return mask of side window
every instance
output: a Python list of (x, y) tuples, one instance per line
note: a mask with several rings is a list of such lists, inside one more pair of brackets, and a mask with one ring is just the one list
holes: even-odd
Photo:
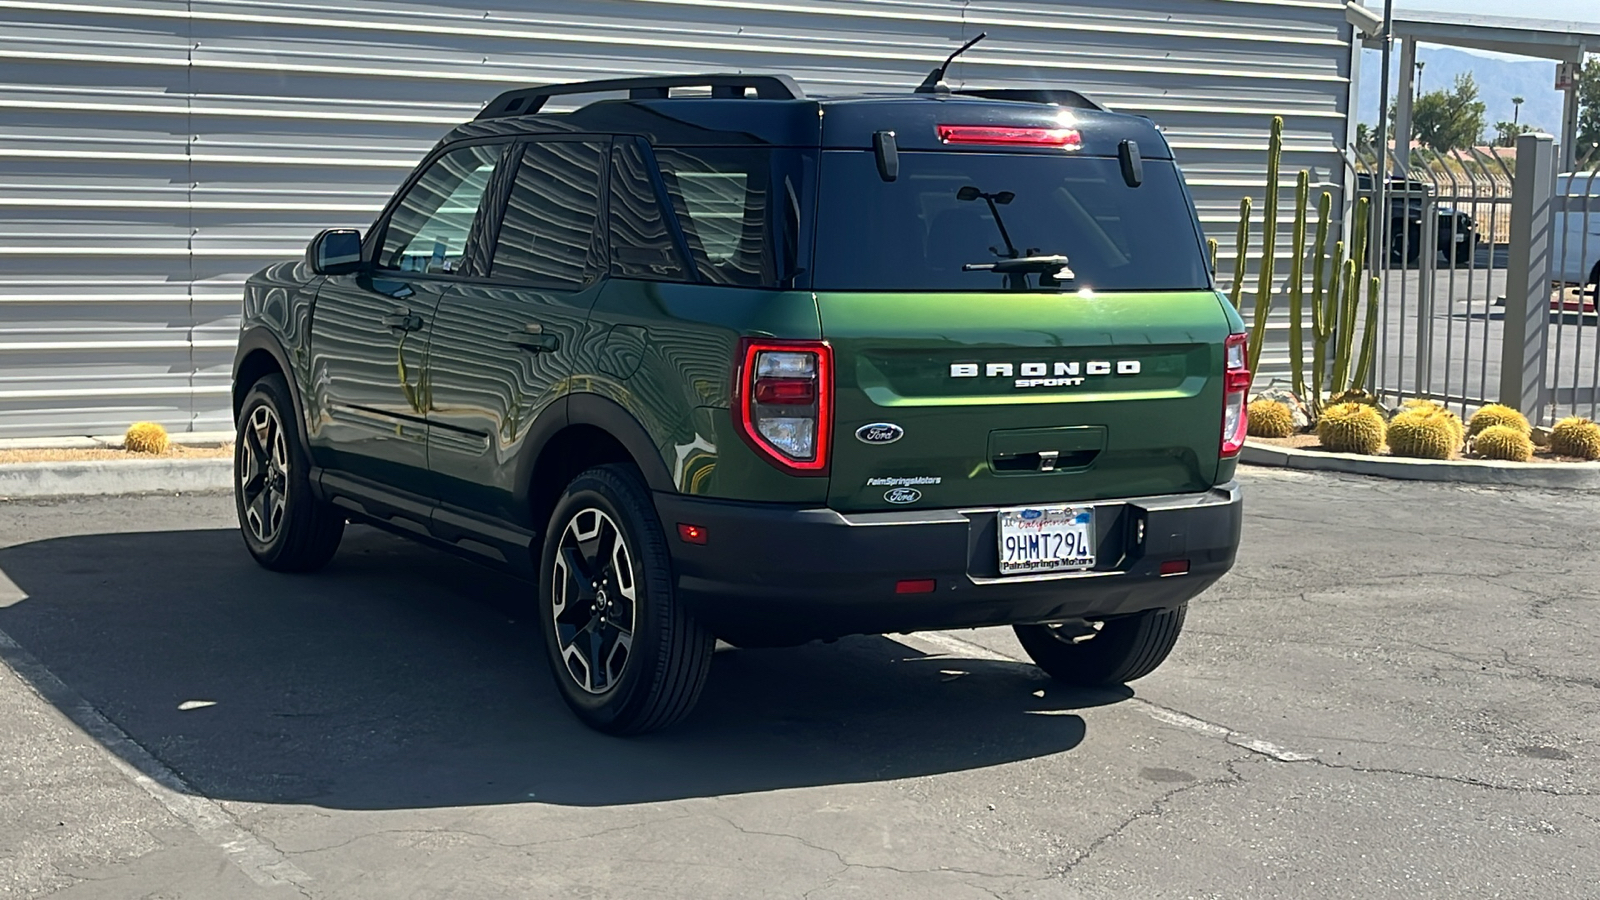
[(490, 271), (494, 277), (574, 288), (584, 283), (590, 268), (591, 250), (595, 245), (601, 167), (604, 161), (604, 145), (594, 142), (572, 141), (543, 141), (526, 144), (498, 235)]
[(621, 139), (613, 147), (610, 197), (609, 230), (613, 275), (624, 278), (678, 281), (687, 280), (686, 268), (670, 234), (644, 155), (635, 140)]
[(377, 261), (379, 268), (409, 272), (448, 273), (458, 271), (465, 258), (467, 242), (480, 211), (486, 187), (505, 148), (505, 144), (480, 144), (454, 150), (437, 159), (412, 186), (395, 209), (384, 231), (384, 242)]
[(711, 148), (703, 149), (663, 149), (656, 151), (661, 170), (701, 278), (711, 283), (752, 287), (772, 287), (777, 280), (768, 234), (770, 153), (764, 150)]

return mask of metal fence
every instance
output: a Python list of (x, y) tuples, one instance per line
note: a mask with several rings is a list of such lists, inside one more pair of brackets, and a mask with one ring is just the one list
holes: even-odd
[(1440, 401), (1466, 415), (1487, 403), (1503, 402), (1518, 408), (1539, 424), (1567, 415), (1600, 416), (1600, 326), (1596, 314), (1596, 281), (1600, 279), (1600, 178), (1594, 173), (1556, 175), (1549, 135), (1523, 135), (1514, 149), (1478, 149), (1446, 155), (1413, 148), (1405, 160), (1392, 156), (1387, 191), (1376, 181), (1376, 155), (1370, 148), (1356, 157), (1359, 195), (1369, 198), (1374, 239), (1370, 263), (1382, 280), (1373, 379), (1378, 394), (1389, 401), (1419, 397)]

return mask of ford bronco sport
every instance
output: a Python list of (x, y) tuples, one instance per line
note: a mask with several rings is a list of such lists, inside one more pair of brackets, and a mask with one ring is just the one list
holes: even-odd
[[(782, 645), (853, 635), (1012, 624), (1027, 651), (1048, 674), (1075, 685), (1124, 682), (1154, 671), (1176, 642), (1188, 602), (1231, 567), (1240, 535), (1241, 497), (1234, 478), (1248, 387), (1241, 319), (1214, 288), (1192, 203), (1164, 137), (1147, 119), (1107, 112), (1072, 91), (950, 91), (934, 74), (916, 93), (809, 99), (785, 76), (723, 75), (615, 80), (509, 91), (445, 137), (408, 178), (368, 232), (325, 230), (300, 260), (271, 266), (248, 281), (234, 379), (237, 508), (246, 547), (269, 570), (312, 571), (331, 560), (347, 521), (374, 525), (520, 574), (531, 582), (549, 661), (566, 703), (589, 725), (615, 734), (648, 731), (684, 717), (705, 683), (716, 637), (740, 646)], [(542, 110), (551, 97), (613, 93), (563, 114)]]

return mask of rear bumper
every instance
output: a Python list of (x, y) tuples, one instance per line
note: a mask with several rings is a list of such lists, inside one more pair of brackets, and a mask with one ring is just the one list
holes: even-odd
[[(786, 644), (859, 633), (887, 633), (1114, 616), (1179, 605), (1205, 590), (1232, 566), (1240, 536), (1243, 499), (1236, 481), (1199, 493), (1095, 502), (1098, 568), (1075, 574), (999, 577), (995, 509), (924, 510), (847, 514), (825, 509), (698, 499), (660, 492), (654, 496), (674, 561), (678, 592), (697, 617), (719, 636), (741, 645)], [(933, 593), (896, 594), (897, 581), (932, 578), (937, 582)], [(683, 542), (677, 534), (678, 523), (702, 526), (709, 537), (704, 546)], [(1188, 560), (1188, 574), (1161, 577), (1159, 567), (1167, 560)]]

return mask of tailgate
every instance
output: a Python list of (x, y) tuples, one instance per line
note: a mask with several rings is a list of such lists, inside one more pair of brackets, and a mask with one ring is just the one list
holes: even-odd
[(835, 411), (829, 506), (843, 511), (922, 507), (984, 507), (1203, 491), (1212, 484), (1217, 471), (1221, 441), (1223, 342), (1230, 329), (1218, 295), (1208, 290), (1165, 293), (818, 293), (823, 333), (834, 348)]

